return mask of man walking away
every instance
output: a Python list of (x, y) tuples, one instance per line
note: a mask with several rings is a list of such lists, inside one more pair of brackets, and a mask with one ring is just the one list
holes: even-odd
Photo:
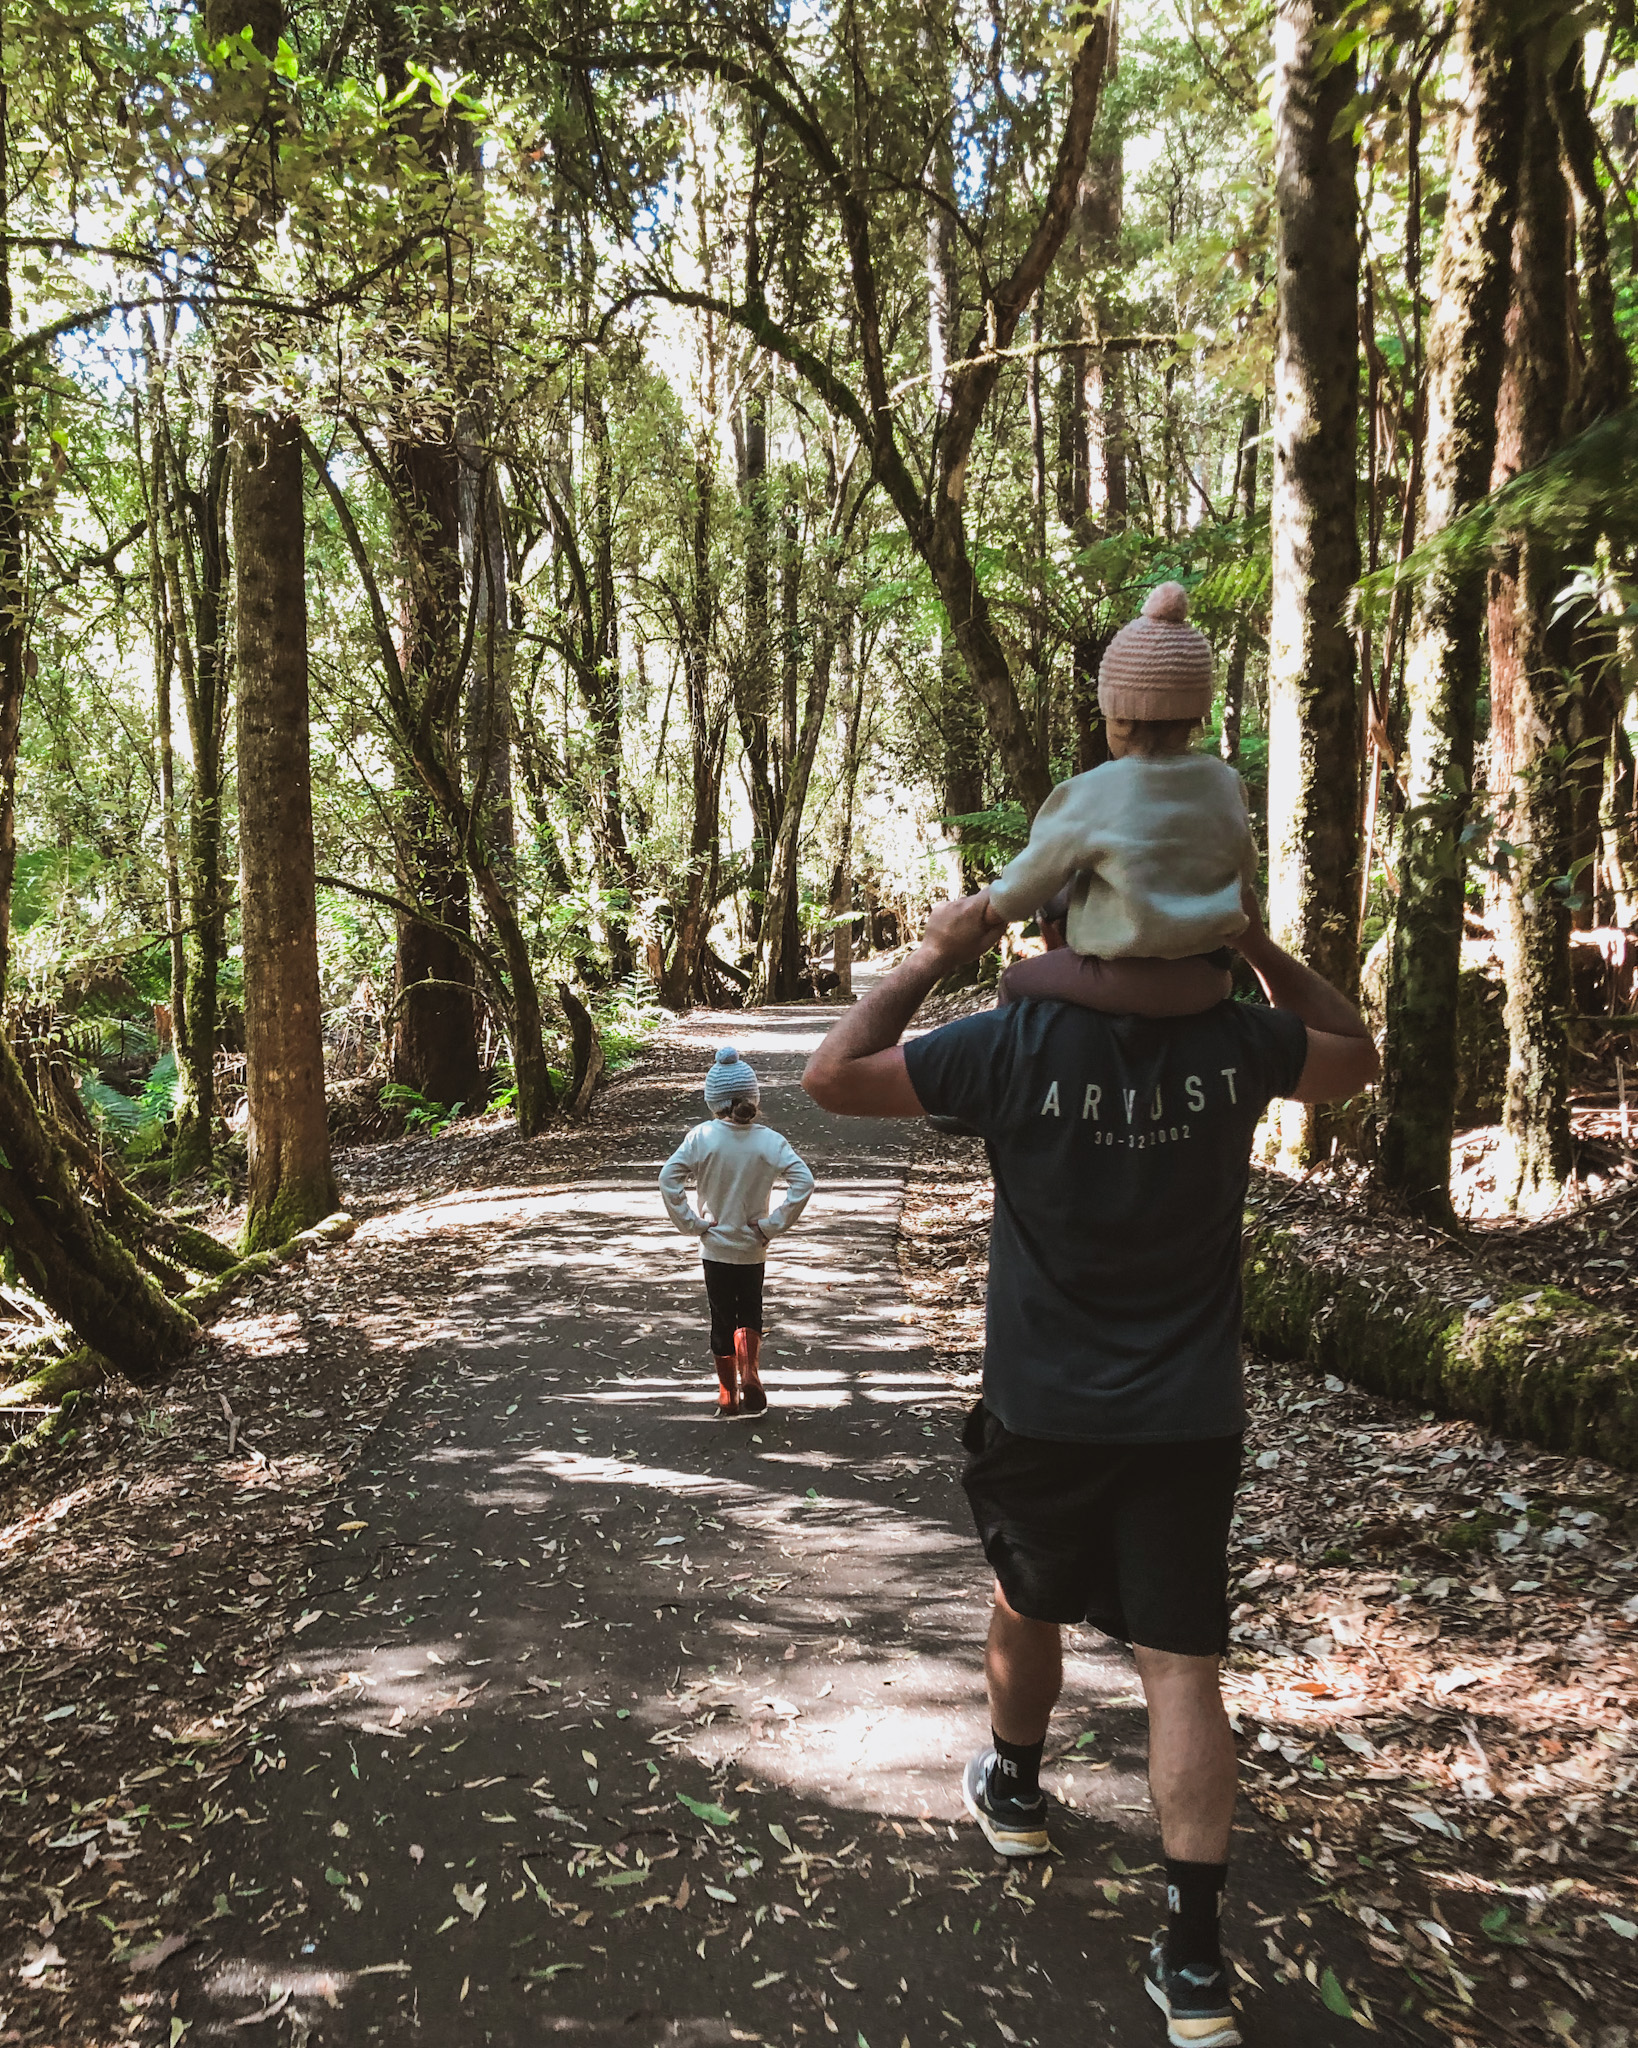
[(1242, 1439), (1240, 1242), (1253, 1132), (1272, 1098), (1319, 1102), (1351, 1096), (1376, 1077), (1376, 1052), (1357, 1009), (1319, 976), (1272, 944), (1248, 890), (1248, 929), (1235, 943), (1263, 984), (1271, 1008), (1224, 1001), (1196, 1016), (1108, 1016), (1070, 1001), (1022, 999), (899, 1043), (931, 986), (996, 943), (1003, 926), (983, 893), (936, 907), (920, 945), (835, 1025), (808, 1062), (803, 1085), (820, 1105), (845, 1115), (957, 1117), (985, 1137), (995, 1182), (982, 1399), (967, 1420), (965, 1484), (996, 1584), (986, 1663), (993, 1740), (967, 1765), (962, 1795), (993, 1848), (1010, 1857), (1047, 1853), (1049, 1810), (1038, 1777), (1050, 1715), (1061, 1688), (1061, 1625), (1085, 1620), (1132, 1645), (1149, 1715), (1149, 1779), (1163, 1838), (1170, 1913), (1149, 1954), (1145, 1983), (1180, 2048), (1229, 2048), (1240, 2041), (1217, 1932), (1238, 1770), (1218, 1677), (1227, 1642), (1227, 1540)]

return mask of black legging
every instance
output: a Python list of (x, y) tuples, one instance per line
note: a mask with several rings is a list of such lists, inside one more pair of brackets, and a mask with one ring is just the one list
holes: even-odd
[(726, 1356), (734, 1350), (734, 1331), (743, 1328), (761, 1332), (764, 1267), (762, 1263), (740, 1265), (703, 1259), (702, 1264), (711, 1315), (711, 1349), (715, 1356)]

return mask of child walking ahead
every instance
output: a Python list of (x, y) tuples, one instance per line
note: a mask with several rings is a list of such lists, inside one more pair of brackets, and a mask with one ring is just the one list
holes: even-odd
[[(732, 1045), (719, 1046), (703, 1087), (710, 1118), (693, 1128), (661, 1170), (659, 1184), (667, 1212), (678, 1229), (699, 1237), (711, 1320), (711, 1345), (718, 1382), (718, 1417), (762, 1414), (768, 1403), (759, 1375), (764, 1270), (768, 1243), (798, 1220), (814, 1189), (814, 1175), (785, 1139), (759, 1120), (759, 1087), (754, 1071)], [(769, 1213), (768, 1199), (774, 1180), (782, 1176), (788, 1185), (784, 1200)], [(689, 1203), (686, 1188), (692, 1170), (702, 1214)]]

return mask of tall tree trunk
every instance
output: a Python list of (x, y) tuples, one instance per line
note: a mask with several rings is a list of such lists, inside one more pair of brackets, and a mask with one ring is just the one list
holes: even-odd
[[(796, 922), (799, 881), (799, 838), (808, 787), (829, 696), (835, 629), (828, 579), (823, 576), (813, 639), (813, 665), (800, 734), (790, 764), (779, 837), (774, 852), (767, 924), (769, 932), (787, 932)], [(777, 960), (770, 950), (764, 979), (752, 982), (752, 1002), (793, 1000), (800, 992), (796, 984), (798, 963), (788, 936)]]
[[(471, 903), (465, 862), (419, 773), (406, 763), (398, 846), (401, 894), (429, 911), (428, 919), (400, 915), (397, 932), (392, 1057), (393, 1078), (445, 1106), (474, 1103), (482, 1090), (470, 951)], [(460, 462), (450, 420), (430, 421), (422, 415), (413, 430), (392, 442), (390, 463), (395, 489), (401, 580), (400, 662), (416, 724), (457, 777), (461, 751), (454, 735), (460, 695), (455, 676), (461, 653), (465, 613), (460, 520)]]
[(139, 399), (133, 407), (136, 452), (149, 528), (149, 594), (156, 707), (156, 738), (170, 973), (171, 1048), (179, 1073), (186, 1030), (186, 970), (182, 889), (182, 862), (175, 780), (173, 685), (179, 643), (186, 626), (170, 612), (163, 558), (169, 527), (159, 507), (168, 499), (169, 488), (155, 387), (156, 365), (149, 354), (148, 451), (144, 453), (144, 407)]
[(852, 620), (844, 608), (837, 627), (842, 709), (841, 735), (842, 765), (838, 795), (839, 817), (837, 857), (831, 887), (830, 908), (835, 927), (833, 962), (838, 997), (844, 1002), (852, 999), (853, 926), (852, 921), (854, 885), (852, 855), (854, 813), (860, 760), (865, 661), (855, 658)]
[(686, 704), (690, 731), (692, 800), (687, 865), (680, 889), (673, 893), (673, 940), (660, 977), (660, 998), (671, 1008), (684, 1011), (697, 999), (708, 999), (704, 968), (714, 903), (712, 881), (716, 863), (726, 714), (710, 703), (709, 659), (715, 604), (710, 555), (714, 471), (711, 450), (707, 444), (696, 451), (689, 604), (679, 621)]
[[(325, 1108), (311, 799), (304, 510), (299, 426), (293, 418), (258, 410), (243, 394), (255, 381), (257, 336), (246, 326), (235, 338), (233, 421), (233, 519), (236, 559), (237, 747), (249, 1133), (245, 1249), (274, 1247), (333, 1211), (337, 1203)], [(281, 0), (209, 0), (206, 31), (214, 43), (249, 29), (256, 52), (271, 66), (284, 24)], [(265, 131), (268, 194), (276, 191), (279, 115), (270, 75)]]
[[(1413, 592), (1404, 667), (1410, 724), (1405, 749), (1406, 803), (1400, 843), (1398, 904), (1393, 935), (1376, 1186), (1400, 1205), (1441, 1223), (1450, 1221), (1449, 1174), (1457, 1089), (1457, 1000), (1466, 880), (1463, 833), (1471, 813), (1476, 709), (1481, 673), (1484, 592), (1478, 572), (1439, 566)], [(1493, 457), (1524, 107), (1524, 72), (1505, 0), (1464, 0), (1457, 20), (1462, 83), (1451, 147), (1452, 179), (1442, 227), (1427, 348), (1427, 428), (1419, 525), (1425, 537), (1436, 535), (1486, 494)]]
[[(1490, 577), (1489, 618), (1492, 717), (1490, 779), (1501, 835), (1513, 850), (1495, 884), (1493, 901), (1506, 984), (1509, 1052), (1502, 1187), (1511, 1205), (1536, 1214), (1556, 1202), (1572, 1170), (1565, 1015), (1571, 1006), (1566, 876), (1573, 820), (1573, 786), (1568, 764), (1576, 743), (1579, 707), (1565, 681), (1573, 659), (1573, 626), (1552, 614), (1562, 578), (1558, 554), (1544, 538), (1513, 538), (1499, 547)], [(1513, 248), (1512, 291), (1492, 487), (1541, 461), (1561, 439), (1567, 411), (1573, 404), (1569, 300), (1570, 206), (1549, 99), (1548, 25), (1527, 38), (1528, 102)]]
[(244, 408), (235, 423), (233, 499), (236, 564), (237, 760), (249, 1128), (247, 1210), (242, 1243), (250, 1251), (277, 1246), (334, 1211), (338, 1203), (326, 1119), (311, 796), (302, 455), (296, 421)]
[(172, 1151), (173, 1182), (208, 1169), (213, 1155), (215, 1059), (225, 930), (222, 802), (230, 669), (227, 653), (228, 552), (227, 517), (231, 470), (229, 421), (220, 385), (212, 390), (203, 476), (197, 490), (189, 484), (160, 386), (154, 424), (154, 544), (175, 648), (192, 758), (187, 841), (187, 934), (182, 943), (181, 1001), (173, 1000), (173, 1032), (178, 1068), (176, 1131)]
[[(1078, 461), (1071, 500), (1076, 543), (1084, 548), (1103, 535), (1124, 530), (1130, 510), (1123, 370), (1120, 357), (1104, 349), (1117, 324), (1117, 302), (1109, 290), (1109, 278), (1118, 268), (1124, 209), (1123, 123), (1119, 110), (1105, 103), (1079, 184), (1070, 263), (1076, 290), (1075, 329), (1089, 344), (1070, 356), (1078, 372), (1072, 396), (1078, 415), (1071, 437)], [(1097, 699), (1098, 671), (1110, 637), (1087, 618), (1071, 640), (1071, 697), (1075, 722), (1075, 772), (1083, 773), (1109, 759), (1107, 732)], [(1119, 6), (1109, 8), (1107, 74), (1118, 70)]]
[[(1242, 740), (1245, 681), (1250, 634), (1244, 603), (1237, 610), (1224, 675), (1220, 749), (1222, 758), (1235, 767), (1239, 764)], [(1241, 415), (1235, 486), (1235, 511), (1247, 529), (1246, 552), (1250, 549), (1249, 528), (1256, 514), (1263, 399), (1261, 393), (1246, 397)]]
[[(1328, 55), (1336, 18), (1310, 0), (1279, 0), (1275, 27), (1274, 120), (1279, 314), (1274, 376), (1272, 528), (1273, 589), (1269, 665), (1269, 921), (1277, 941), (1346, 992), (1358, 989), (1359, 846), (1361, 745), (1355, 638), (1343, 610), (1359, 567), (1355, 471), (1359, 381), (1357, 321), (1359, 255), (1354, 143), (1344, 116), (1357, 86), (1356, 62)], [(1323, 1111), (1282, 1104), (1279, 1115), (1280, 1150), (1288, 1164), (1308, 1163), (1323, 1148), (1331, 1127)]]
[[(927, 302), (927, 347), (936, 436), (941, 433), (950, 408), (950, 365), (959, 351), (960, 288), (950, 74), (953, 42), (948, 19), (924, 15), (920, 36), (929, 100), (937, 109), (929, 143), (928, 186), (933, 196), (926, 213), (924, 267)], [(955, 879), (965, 892), (978, 888), (984, 878), (981, 855), (974, 845), (972, 829), (961, 822), (984, 809), (984, 723), (952, 619), (935, 630), (933, 654), (936, 665), (944, 828), (947, 844), (954, 852)]]
[(771, 854), (778, 827), (777, 803), (770, 772), (770, 709), (773, 697), (773, 636), (770, 619), (769, 586), (772, 510), (767, 471), (768, 378), (760, 373), (753, 381), (744, 405), (740, 440), (742, 453), (740, 487), (746, 527), (744, 582), (744, 648), (735, 676), (735, 712), (744, 751), (744, 765), (754, 838), (746, 890), (749, 906), (747, 938), (757, 950), (762, 944)]

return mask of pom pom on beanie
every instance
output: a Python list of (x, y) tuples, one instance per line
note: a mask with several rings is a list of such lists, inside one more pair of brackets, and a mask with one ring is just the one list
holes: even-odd
[(1167, 582), (1156, 587), (1145, 601), (1141, 615), (1114, 636), (1105, 654), (1099, 676), (1099, 705), (1106, 716), (1157, 722), (1205, 719), (1211, 709), (1213, 669), (1210, 645), (1203, 634), (1187, 623), (1188, 595), (1181, 583)]
[(721, 1113), (739, 1095), (759, 1095), (759, 1085), (754, 1071), (732, 1044), (725, 1044), (718, 1048), (704, 1083), (704, 1093), (708, 1108), (715, 1114)]

